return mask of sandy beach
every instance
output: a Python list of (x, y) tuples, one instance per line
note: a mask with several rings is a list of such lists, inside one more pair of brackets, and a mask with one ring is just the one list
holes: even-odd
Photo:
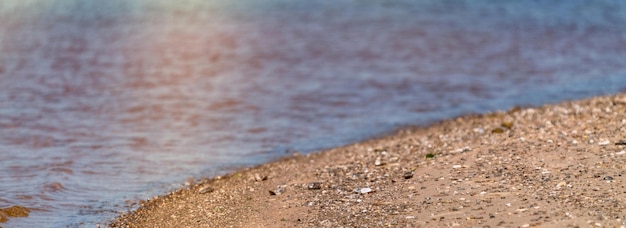
[(188, 187), (142, 202), (140, 209), (121, 215), (110, 223), (110, 227), (568, 227), (624, 227), (626, 220), (626, 94), (613, 95), (530, 108), (516, 108), (506, 111), (460, 117), (421, 127), (402, 129), (391, 135), (308, 155), (294, 155), (266, 164), (198, 182)]

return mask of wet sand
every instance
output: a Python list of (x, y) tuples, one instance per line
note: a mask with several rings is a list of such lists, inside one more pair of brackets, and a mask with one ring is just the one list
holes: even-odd
[(270, 163), (242, 170), (226, 176), (216, 177), (147, 201), (137, 210), (122, 215), (109, 225), (113, 227), (390, 227), (442, 227), (447, 226), (470, 227), (558, 227), (577, 226), (617, 227), (626, 225), (626, 169), (626, 94), (620, 94), (530, 108), (514, 108), (508, 111), (466, 116), (440, 122), (427, 127), (404, 129), (392, 135), (309, 155), (295, 155)]

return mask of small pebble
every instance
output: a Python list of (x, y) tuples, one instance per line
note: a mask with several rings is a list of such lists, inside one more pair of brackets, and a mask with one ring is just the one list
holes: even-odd
[(614, 98), (613, 102), (616, 104), (618, 104), (625, 105), (626, 103), (626, 97), (618, 97)]
[(611, 176), (606, 176), (602, 179), (609, 181), (615, 179)]
[(414, 172), (407, 172), (403, 174), (403, 178), (408, 179), (412, 178), (414, 176)]
[(269, 190), (270, 195), (280, 195), (284, 193), (286, 189), (286, 185), (279, 185), (281, 186), (277, 186), (277, 189), (273, 191)]
[(356, 193), (365, 194), (372, 192), (372, 189), (367, 187), (368, 188), (363, 188), (355, 190)]
[(268, 176), (262, 176), (257, 173), (255, 174), (254, 175), (254, 180), (258, 182), (259, 181), (266, 181), (268, 178)]
[(494, 133), (499, 134), (504, 132), (504, 130), (503, 129), (498, 127), (498, 128), (493, 129), (491, 132)]
[(457, 149), (451, 152), (456, 153), (461, 153), (471, 151), (471, 148), (467, 146), (465, 146), (465, 147)]
[(453, 165), (452, 168), (454, 169), (458, 169), (463, 167), (460, 165)]
[(322, 183), (320, 182), (312, 182), (308, 184), (307, 187), (310, 190), (316, 190), (321, 189), (321, 187)]
[(385, 164), (382, 162), (382, 161), (380, 157), (379, 157), (377, 158), (376, 158), (375, 162), (375, 166), (380, 166)]
[(603, 141), (598, 142), (598, 145), (603, 146), (609, 145), (610, 143), (611, 142), (607, 140), (603, 140)]
[(214, 191), (215, 189), (211, 187), (203, 187), (199, 189), (198, 192), (198, 193), (203, 194), (210, 193)]

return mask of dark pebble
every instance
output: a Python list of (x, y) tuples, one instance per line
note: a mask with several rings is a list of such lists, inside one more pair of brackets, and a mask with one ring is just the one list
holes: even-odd
[(308, 184), (307, 187), (310, 190), (316, 190), (321, 189), (321, 184), (323, 183), (319, 182), (312, 182)]
[(281, 186), (277, 186), (276, 190), (272, 191), (273, 190), (269, 190), (269, 194), (273, 196), (274, 195), (280, 195), (285, 192), (286, 188), (286, 185), (279, 185)]
[(608, 181), (615, 179), (611, 176), (606, 176), (605, 175), (604, 180), (610, 180)]
[(414, 176), (414, 172), (407, 172), (403, 174), (403, 178), (408, 179), (412, 178)]
[(626, 145), (626, 140), (622, 140), (617, 142), (616, 141), (615, 145)]
[(501, 128), (499, 127), (494, 129), (490, 132), (494, 133), (499, 134), (504, 132), (505, 131)]

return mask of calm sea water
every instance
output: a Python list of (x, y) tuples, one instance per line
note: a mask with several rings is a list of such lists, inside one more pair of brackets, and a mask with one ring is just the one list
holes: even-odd
[(297, 151), (305, 153), (366, 139), (406, 125), (422, 125), (461, 114), (486, 112), (518, 105), (535, 105), (623, 91), (626, 87), (626, 5), (621, 1), (414, 1), (334, 0), (330, 1), (280, 0), (205, 1), (107, 0), (3, 0), (0, 5), (0, 207), (23, 205), (33, 210), (28, 218), (13, 218), (3, 227), (92, 227), (134, 207), (136, 202), (181, 186), (187, 178), (219, 175), (239, 167), (257, 164)]

